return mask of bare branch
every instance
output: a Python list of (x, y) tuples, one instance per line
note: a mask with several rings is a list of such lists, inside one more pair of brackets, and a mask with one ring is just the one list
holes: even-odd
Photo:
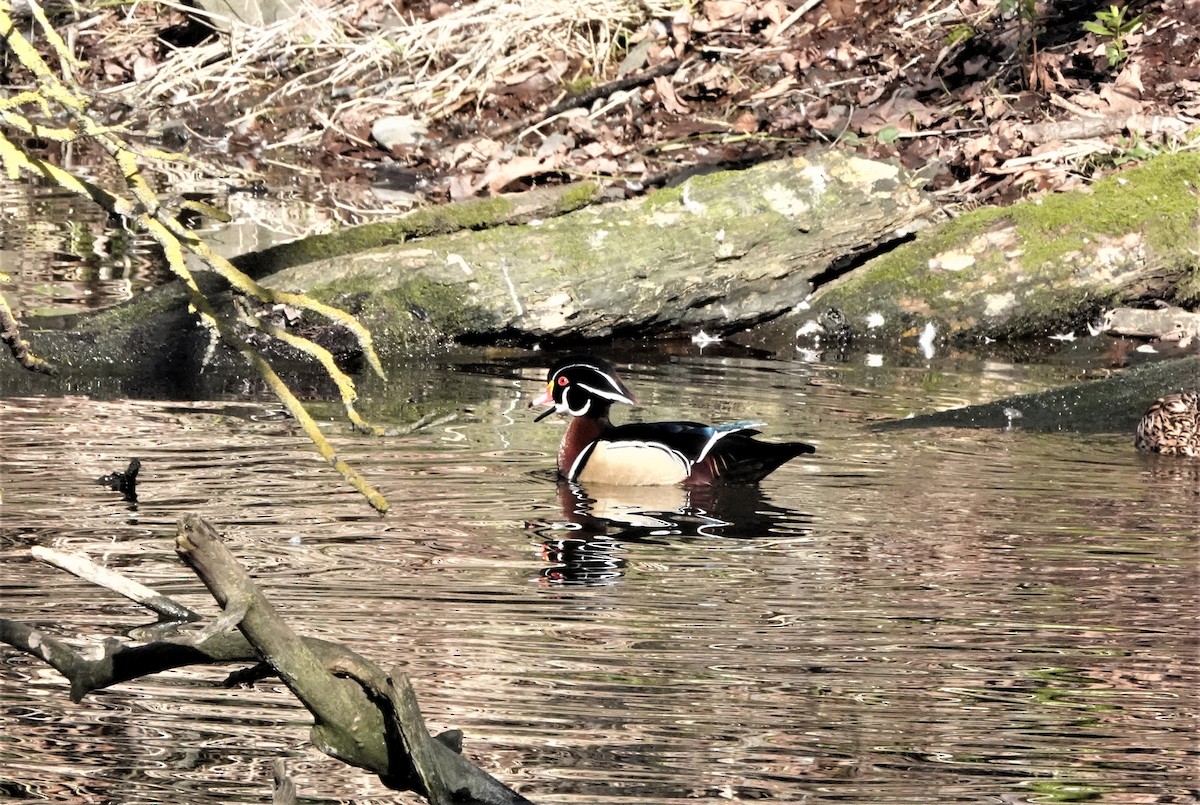
[(166, 619), (191, 622), (201, 620), (203, 616), (152, 589), (121, 574), (98, 565), (84, 555), (68, 553), (41, 546), (33, 546), (31, 553), (35, 558), (55, 566), (83, 579), (113, 591), (157, 613)]

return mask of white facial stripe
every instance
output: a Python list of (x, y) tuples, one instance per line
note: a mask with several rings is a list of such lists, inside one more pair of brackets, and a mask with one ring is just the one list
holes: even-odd
[(626, 395), (618, 391), (609, 391), (598, 389), (584, 383), (577, 383), (578, 386), (594, 394), (599, 397), (615, 401), (626, 402), (631, 402), (630, 398)]
[(564, 412), (576, 416), (581, 416), (587, 413), (590, 409), (592, 400), (585, 398), (582, 407), (577, 409), (572, 407), (569, 401), (570, 393), (572, 387), (568, 386), (564, 392), (562, 402), (559, 406), (560, 412)]
[[(552, 380), (555, 380), (569, 370), (576, 368), (583, 368), (588, 369), (602, 376), (613, 390), (609, 392), (603, 392), (582, 383), (578, 384), (587, 388), (600, 396), (616, 400), (629, 400), (628, 395), (621, 391), (619, 384), (614, 377), (594, 364), (586, 363), (576, 363), (563, 366), (557, 370)], [(614, 394), (619, 396), (609, 396)]]

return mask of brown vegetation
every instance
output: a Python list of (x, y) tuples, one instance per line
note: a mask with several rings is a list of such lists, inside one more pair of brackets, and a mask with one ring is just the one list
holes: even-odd
[[(387, 206), (381, 197), (438, 202), (596, 176), (616, 195), (630, 195), (698, 170), (742, 165), (838, 142), (864, 156), (899, 159), (908, 168), (928, 166), (934, 192), (950, 203), (1004, 202), (1032, 191), (1072, 188), (1102, 170), (1162, 148), (1180, 147), (1200, 108), (1200, 11), (1182, 0), (1135, 3), (1114, 18), (1110, 3), (1035, 2), (1031, 0), (808, 0), (708, 0), (693, 6), (627, 0), (445, 3), (311, 0), (299, 17), (265, 27), (206, 25), (201, 14), (162, 4), (141, 3), (63, 18), (59, 23), (89, 60), (90, 79), (117, 121), (162, 133), (199, 156), (225, 150), (251, 171), (266, 171), (273, 162), (318, 167), (335, 201), (360, 210)], [(412, 119), (399, 140), (385, 147), (372, 136), (372, 125), (389, 115)]]

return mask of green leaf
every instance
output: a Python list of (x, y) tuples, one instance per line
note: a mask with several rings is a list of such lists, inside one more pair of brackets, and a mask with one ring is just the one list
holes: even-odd
[(879, 142), (887, 144), (891, 144), (897, 141), (900, 137), (901, 133), (898, 127), (894, 125), (888, 125), (877, 132), (876, 137)]

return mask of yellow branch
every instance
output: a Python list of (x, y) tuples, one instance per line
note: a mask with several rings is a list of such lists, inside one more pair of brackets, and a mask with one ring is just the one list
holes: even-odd
[(247, 324), (319, 360), (338, 387), (347, 418), (362, 432), (382, 436), (383, 430), (371, 425), (361, 418), (354, 405), (357, 399), (357, 394), (352, 381), (337, 365), (334, 356), (327, 350), (309, 339), (297, 336), (285, 330), (263, 321), (257, 317), (247, 316), (245, 320)]
[[(133, 201), (79, 178), (58, 167), (28, 155), (0, 132), (0, 159), (9, 175), (15, 178), (21, 170), (44, 177), (64, 189), (89, 198), (109, 212), (135, 221), (162, 246), (169, 268), (188, 288), (191, 302), (203, 325), (237, 349), (263, 378), (296, 419), (322, 455), (380, 512), (388, 511), (387, 500), (337, 454), (316, 423), (262, 355), (246, 344), (211, 306), (186, 264), (186, 253), (192, 253), (242, 293), (266, 302), (283, 303), (314, 312), (353, 331), (372, 368), (382, 377), (384, 373), (368, 330), (345, 312), (299, 294), (272, 291), (256, 283), (183, 227), (163, 206), (142, 173), (138, 155), (118, 135), (119, 129), (100, 126), (87, 115), (88, 100), (61, 81), (13, 24), (9, 0), (0, 0), (0, 37), (39, 83), (38, 92), (25, 91), (0, 101), (0, 120), (15, 130), (61, 141), (73, 141), (85, 136), (98, 143), (118, 165)], [(319, 360), (338, 387), (348, 419), (364, 432), (379, 433), (359, 416), (354, 406), (357, 396), (352, 380), (336, 366), (331, 353), (313, 342), (265, 325), (260, 329)], [(78, 128), (41, 128), (16, 110), (25, 105), (37, 105), (48, 117), (50, 101), (59, 104), (76, 122)], [(62, 61), (64, 71), (80, 65), (51, 26), (36, 0), (29, 0), (33, 14), (48, 43)], [(147, 154), (165, 160), (186, 160), (186, 156), (154, 150)]]

